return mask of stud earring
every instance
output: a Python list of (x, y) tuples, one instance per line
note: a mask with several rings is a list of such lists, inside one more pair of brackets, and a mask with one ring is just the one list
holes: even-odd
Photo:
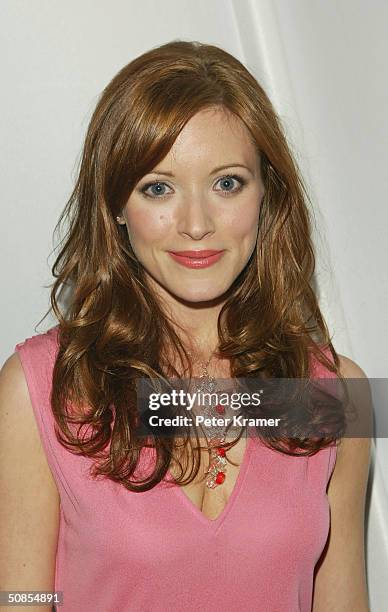
[(124, 222), (123, 217), (119, 216), (117, 216), (116, 219), (119, 224), (123, 224)]

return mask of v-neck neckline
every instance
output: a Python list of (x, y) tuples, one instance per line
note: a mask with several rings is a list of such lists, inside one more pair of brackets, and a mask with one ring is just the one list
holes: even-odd
[[(225, 506), (219, 515), (214, 519), (209, 519), (191, 500), (184, 491), (181, 486), (174, 484), (173, 489), (175, 489), (176, 493), (188, 509), (207, 527), (218, 529), (225, 520), (232, 508), (235, 504), (243, 483), (245, 479), (251, 459), (252, 453), (253, 441), (252, 436), (248, 436), (247, 439), (246, 446), (240, 468), (232, 491)], [(167, 473), (169, 481), (173, 480), (173, 476), (169, 469)]]

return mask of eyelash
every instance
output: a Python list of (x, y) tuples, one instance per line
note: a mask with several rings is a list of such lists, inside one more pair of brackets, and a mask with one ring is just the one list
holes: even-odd
[[(237, 181), (241, 184), (238, 188), (232, 191), (223, 191), (225, 198), (240, 192), (246, 184), (247, 181), (239, 175), (226, 175), (217, 179), (217, 183), (226, 179), (232, 179)], [(160, 181), (155, 181), (145, 184), (139, 191), (146, 197), (153, 199), (163, 199), (170, 194), (154, 195), (150, 195), (146, 193), (147, 189), (155, 185), (168, 185), (164, 182)]]

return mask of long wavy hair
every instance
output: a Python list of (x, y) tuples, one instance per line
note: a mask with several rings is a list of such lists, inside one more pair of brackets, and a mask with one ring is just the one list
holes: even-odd
[[(264, 90), (242, 63), (221, 48), (197, 42), (174, 41), (148, 51), (125, 66), (104, 89), (89, 124), (74, 190), (59, 219), (56, 231), (66, 222), (66, 227), (52, 271), (55, 280), (51, 286), (51, 306), (58, 320), (58, 350), (53, 372), (51, 400), (58, 440), (71, 451), (94, 459), (91, 472), (118, 482), (134, 492), (152, 488), (166, 476), (176, 449), (173, 437), (137, 436), (138, 413), (136, 383), (138, 378), (164, 378), (166, 374), (166, 350), (173, 351), (192, 376), (188, 352), (164, 308), (147, 284), (145, 274), (130, 245), (126, 228), (116, 221), (138, 181), (165, 157), (188, 120), (201, 109), (221, 106), (241, 119), (247, 128), (260, 156), (265, 193), (261, 206), (256, 250), (231, 288), (218, 318), (219, 355), (230, 360), (232, 377), (306, 378), (310, 376), (312, 356), (340, 378), (339, 361), (311, 284), (315, 263), (311, 234), (312, 222), (309, 210), (309, 198), (278, 117)], [(296, 441), (268, 437), (264, 442), (275, 450), (290, 454), (312, 454), (334, 442), (335, 435)], [(144, 446), (153, 447), (155, 454), (153, 470), (142, 480), (133, 479)], [(199, 455), (188, 438), (195, 461), (189, 479), (177, 478), (180, 483), (190, 482), (199, 471)], [(172, 366), (169, 375), (180, 376), (183, 371)], [(66, 305), (60, 310), (62, 296)]]

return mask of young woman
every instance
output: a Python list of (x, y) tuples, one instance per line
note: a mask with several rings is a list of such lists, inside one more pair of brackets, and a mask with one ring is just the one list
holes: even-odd
[(70, 223), (53, 269), (52, 305), (59, 325), (19, 343), (3, 367), (0, 386), (1, 456), (1, 589), (63, 591), (63, 611), (223, 610), (368, 612), (364, 559), (364, 507), (371, 441), (332, 436), (304, 440), (299, 449), (278, 439), (249, 434), (242, 426), (228, 442), (223, 431), (203, 436), (199, 446), (193, 436), (139, 435), (140, 411), (135, 380), (166, 377), (205, 381), (259, 378), (362, 378), (366, 375), (353, 361), (336, 353), (310, 283), (315, 268), (306, 191), (272, 104), (257, 81), (238, 60), (216, 46), (176, 41), (147, 52), (124, 67), (103, 92), (88, 128), (77, 184), (61, 219)]

